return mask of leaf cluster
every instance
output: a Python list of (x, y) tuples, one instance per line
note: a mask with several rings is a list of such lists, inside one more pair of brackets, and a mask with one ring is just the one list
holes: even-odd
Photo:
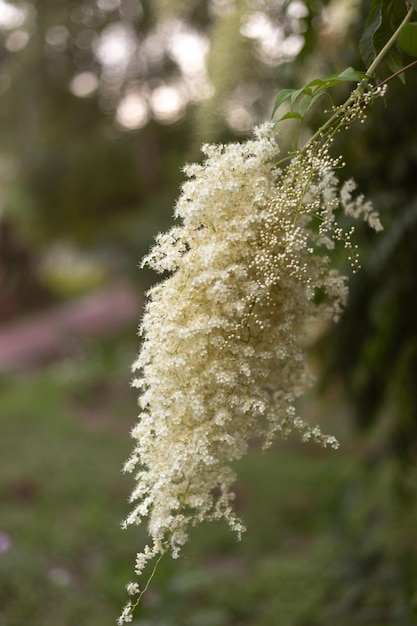
[[(365, 66), (369, 67), (390, 39), (406, 15), (408, 9), (412, 7), (417, 11), (417, 0), (406, 2), (402, 0), (373, 0), (359, 45), (360, 54)], [(389, 69), (395, 73), (402, 69), (404, 63), (402, 58), (404, 54), (417, 58), (417, 22), (412, 22), (404, 26), (397, 41), (397, 45), (392, 47), (387, 53), (385, 58)]]
[(277, 95), (275, 99), (271, 117), (273, 117), (280, 106), (289, 100), (290, 107), (290, 111), (284, 114), (277, 122), (288, 119), (298, 119), (302, 121), (307, 113), (312, 109), (319, 99), (325, 96), (333, 103), (332, 98), (328, 91), (331, 88), (346, 82), (361, 82), (366, 76), (366, 74), (356, 71), (351, 66), (339, 73), (330, 75), (323, 79), (314, 79), (300, 89), (282, 89)]

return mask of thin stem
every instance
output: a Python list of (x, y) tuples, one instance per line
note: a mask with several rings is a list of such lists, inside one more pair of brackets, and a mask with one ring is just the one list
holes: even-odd
[[(317, 130), (301, 150), (303, 153), (309, 145), (313, 143), (317, 139), (326, 131), (334, 125), (336, 121), (346, 110), (354, 96), (356, 88), (350, 95), (343, 105)], [(362, 85), (363, 81), (359, 84)]]
[(159, 556), (154, 564), (152, 571), (144, 587), (139, 593), (137, 599), (133, 605), (132, 603), (132, 613), (134, 610), (139, 604), (142, 598), (142, 597), (146, 592), (147, 591), (150, 584), (156, 573), (158, 566), (160, 562), (167, 552), (168, 548), (167, 546), (165, 549)]
[(412, 68), (412, 67), (417, 65), (417, 59), (405, 66), (388, 77), (382, 81), (378, 84), (379, 87), (383, 86), (404, 72)]

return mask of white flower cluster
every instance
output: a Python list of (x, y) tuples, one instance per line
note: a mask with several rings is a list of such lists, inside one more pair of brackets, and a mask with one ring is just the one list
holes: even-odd
[[(175, 210), (182, 223), (160, 237), (144, 263), (161, 272), (169, 270), (170, 276), (151, 289), (141, 328), (144, 343), (133, 369), (139, 373), (133, 384), (141, 389), (139, 421), (132, 434), (137, 444), (124, 470), (137, 472), (137, 485), (130, 499), (135, 505), (125, 524), (139, 523), (147, 517), (152, 544), (137, 556), (135, 572), (139, 575), (148, 561), (169, 551), (176, 557), (187, 538), (187, 528), (201, 521), (224, 518), (237, 533), (245, 530), (232, 508), (234, 473), (229, 464), (244, 455), (251, 439), (261, 436), (268, 446), (276, 432), (300, 431), (302, 438), (337, 448), (337, 440), (308, 425), (297, 415), (293, 402), (311, 383), (301, 339), (308, 321), (338, 316), (347, 298), (346, 278), (330, 267), (329, 252), (338, 240), (349, 240), (349, 235), (337, 225), (335, 212), (341, 204), (340, 188), (334, 172), (339, 163), (325, 152), (299, 154), (284, 168), (275, 165), (278, 149), (271, 123), (256, 128), (254, 141), (223, 146), (204, 145), (207, 160), (201, 165), (189, 165), (185, 171), (188, 176)], [(374, 226), (379, 223), (373, 211), (359, 198), (351, 200), (352, 184), (342, 187), (343, 204), (350, 215), (364, 214)], [(126, 606), (119, 623), (131, 620), (132, 602)], [(141, 595), (136, 584), (130, 582), (129, 593)]]

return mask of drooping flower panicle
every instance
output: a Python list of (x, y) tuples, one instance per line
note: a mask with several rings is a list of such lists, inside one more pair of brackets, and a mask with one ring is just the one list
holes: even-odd
[[(335, 216), (341, 205), (350, 216), (362, 216), (375, 228), (380, 228), (379, 219), (362, 197), (352, 198), (354, 185), (350, 182), (341, 187), (334, 173), (339, 164), (323, 146), (298, 153), (283, 169), (275, 164), (279, 150), (271, 123), (255, 128), (255, 138), (243, 143), (202, 147), (207, 159), (202, 164), (185, 167), (187, 178), (174, 212), (181, 223), (158, 237), (155, 246), (143, 262), (160, 272), (169, 271), (169, 276), (150, 290), (140, 332), (144, 340), (133, 370), (138, 373), (132, 384), (140, 389), (141, 414), (132, 434), (137, 444), (124, 470), (136, 472), (137, 484), (130, 501), (135, 505), (125, 524), (139, 523), (147, 517), (151, 544), (137, 556), (135, 572), (139, 575), (148, 561), (169, 551), (176, 557), (187, 538), (188, 528), (201, 521), (224, 518), (239, 535), (244, 529), (233, 508), (232, 485), (236, 477), (229, 464), (245, 453), (251, 438), (262, 437), (268, 446), (276, 433), (300, 432), (303, 440), (315, 440), (326, 446), (338, 447), (336, 439), (305, 423), (297, 414), (294, 403), (311, 382), (301, 338), (309, 321), (339, 317), (347, 296), (346, 278), (331, 266), (329, 252), (339, 240), (350, 248), (352, 229), (342, 230)], [(120, 623), (131, 620), (131, 601), (120, 619)], [(129, 592), (140, 597), (139, 587), (131, 582)]]

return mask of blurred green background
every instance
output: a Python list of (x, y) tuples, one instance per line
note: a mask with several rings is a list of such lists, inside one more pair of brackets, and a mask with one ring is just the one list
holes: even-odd
[[(131, 449), (129, 433), (136, 419), (136, 396), (129, 387), (130, 367), (138, 348), (136, 333), (145, 290), (155, 277), (136, 267), (157, 232), (170, 225), (185, 162), (199, 159), (201, 142), (246, 139), (252, 126), (269, 118), (275, 92), (348, 67), (364, 70), (357, 46), (371, 2), (350, 0), (31, 0), (0, 2), (0, 626), (95, 626), (114, 623), (125, 600), (125, 585), (132, 577), (134, 556), (146, 540), (146, 529), (120, 530), (132, 484), (119, 470)], [(377, 235), (358, 229), (362, 271), (351, 279), (351, 297), (341, 324), (321, 330), (312, 347), (312, 364), (318, 376), (317, 389), (302, 402), (302, 414), (339, 437), (342, 445), (337, 453), (299, 444), (296, 440), (281, 442), (264, 455), (255, 443), (247, 457), (238, 464), (237, 506), (249, 529), (239, 543), (221, 523), (195, 529), (181, 559), (164, 561), (138, 613), (137, 623), (146, 626), (412, 626), (417, 624), (417, 331), (417, 197), (416, 69), (391, 84), (384, 102), (376, 103), (367, 120), (339, 136), (335, 149), (347, 163), (340, 176), (352, 176), (380, 212), (385, 232)], [(282, 129), (281, 143), (290, 147), (295, 128), (290, 123)], [(324, 116), (319, 110), (308, 121), (315, 128)], [(342, 86), (334, 98), (342, 100), (346, 93)]]

